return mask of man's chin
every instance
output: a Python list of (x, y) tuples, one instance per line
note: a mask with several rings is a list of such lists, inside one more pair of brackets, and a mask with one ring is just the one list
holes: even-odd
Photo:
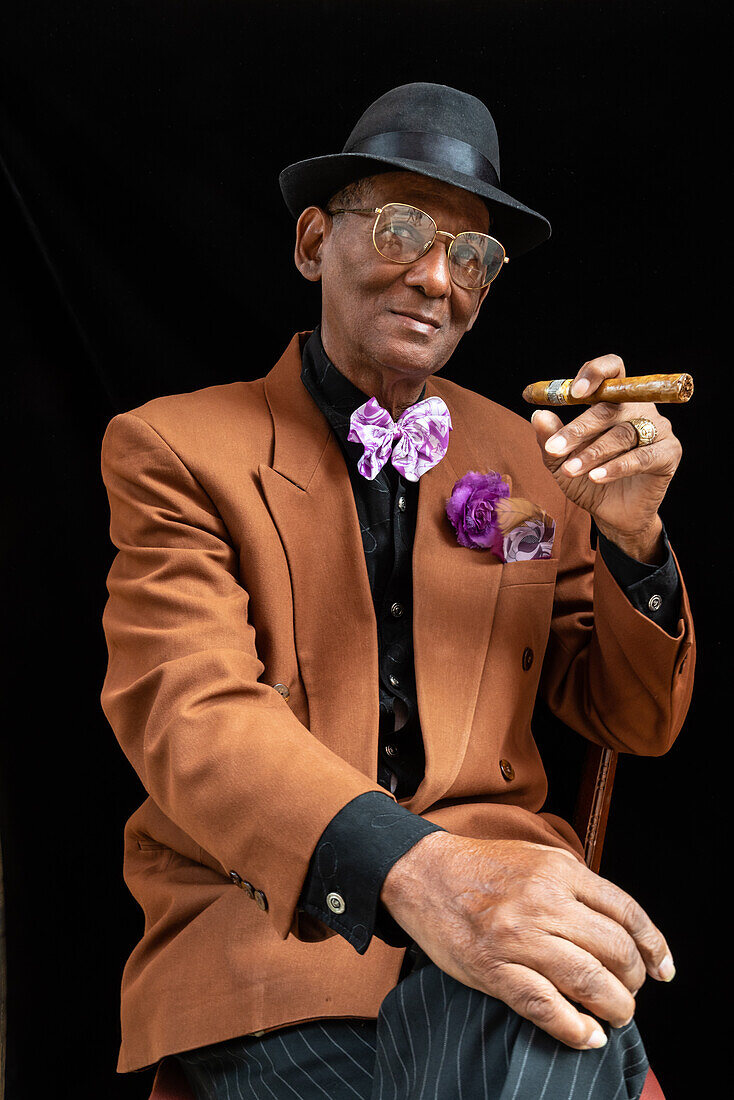
[(440, 329), (434, 329), (430, 335), (407, 327), (397, 331), (390, 325), (389, 330), (378, 335), (375, 351), (375, 358), (388, 370), (416, 380), (437, 372), (447, 361), (455, 348), (446, 346), (446, 334)]
[(447, 352), (443, 344), (426, 347), (425, 344), (415, 343), (408, 340), (386, 341), (379, 350), (379, 357), (385, 368), (392, 373), (417, 381), (424, 379), (440, 370), (450, 358), (451, 351)]

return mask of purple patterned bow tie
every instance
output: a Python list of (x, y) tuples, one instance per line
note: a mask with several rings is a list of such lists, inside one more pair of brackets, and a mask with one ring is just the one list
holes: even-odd
[(442, 459), (448, 449), (449, 433), (452, 428), (450, 413), (444, 401), (440, 397), (432, 396), (411, 406), (394, 421), (389, 413), (372, 397), (351, 414), (348, 440), (364, 444), (364, 453), (358, 464), (359, 474), (372, 481), (390, 458), (393, 465), (407, 480), (415, 482)]

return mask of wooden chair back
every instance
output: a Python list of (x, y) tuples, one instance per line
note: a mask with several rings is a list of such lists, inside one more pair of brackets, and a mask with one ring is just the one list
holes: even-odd
[(618, 754), (611, 749), (589, 744), (585, 754), (573, 822), (574, 828), (583, 842), (585, 863), (593, 871), (598, 873), (600, 864), (610, 806)]

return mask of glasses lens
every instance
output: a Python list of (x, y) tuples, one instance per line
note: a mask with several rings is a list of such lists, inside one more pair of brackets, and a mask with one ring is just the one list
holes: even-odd
[(485, 286), (495, 278), (503, 265), (505, 254), (503, 247), (493, 237), (480, 233), (464, 232), (457, 235), (450, 248), (450, 272), (455, 282), (464, 288), (475, 289)]
[(375, 246), (380, 254), (389, 259), (401, 263), (407, 263), (418, 259), (430, 246), (434, 238), (436, 227), (431, 217), (422, 211), (412, 206), (396, 203), (390, 203), (383, 208), (375, 225), (373, 236)]

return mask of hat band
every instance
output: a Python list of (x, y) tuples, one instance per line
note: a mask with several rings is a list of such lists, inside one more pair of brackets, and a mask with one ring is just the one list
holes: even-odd
[(394, 131), (374, 135), (360, 142), (344, 152), (424, 161), (460, 173), (473, 176), (494, 187), (499, 187), (499, 175), (490, 161), (473, 146), (460, 140), (440, 134), (425, 132)]

